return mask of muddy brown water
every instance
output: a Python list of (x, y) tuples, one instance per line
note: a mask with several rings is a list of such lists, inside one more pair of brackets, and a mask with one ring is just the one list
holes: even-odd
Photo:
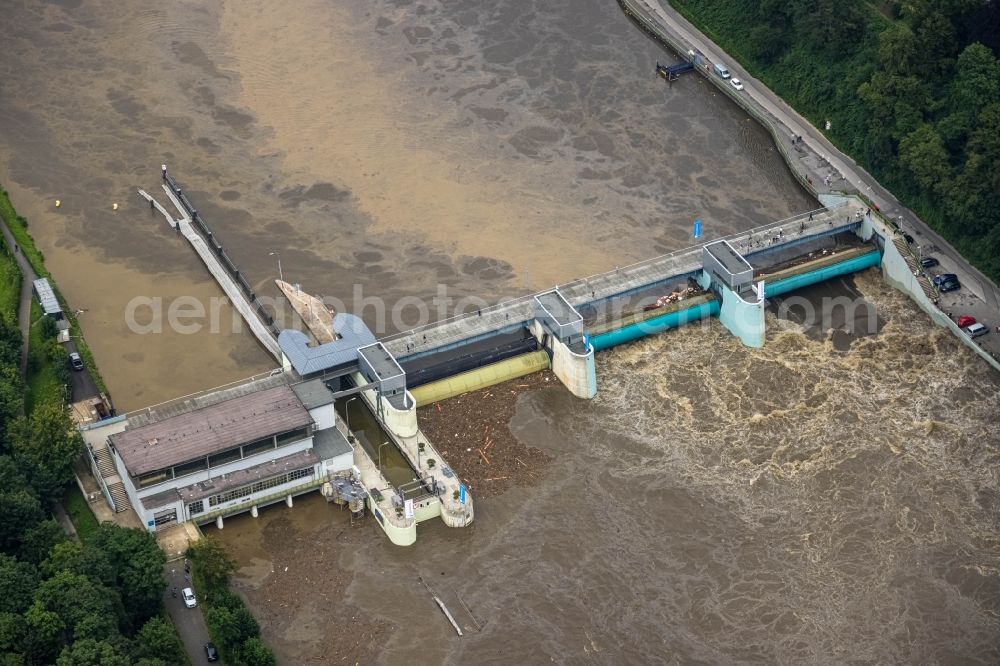
[[(75, 308), (120, 410), (134, 408), (265, 370), (274, 363), (249, 336), (228, 331), (137, 335), (125, 326), (124, 309), (134, 297), (210, 299), (220, 293), (189, 248), (143, 207), (133, 190), (158, 187), (159, 164), (166, 161), (260, 293), (273, 294), (277, 252), (287, 281), (348, 301), (358, 286), (369, 296), (426, 298), (444, 284), (455, 297), (514, 295), (688, 245), (695, 216), (714, 237), (812, 208), (760, 128), (695, 75), (668, 86), (652, 75), (654, 61), (671, 59), (627, 21), (614, 2), (310, 0), (296, 3), (69, 1), (13, 4), (4, 11), (7, 40), (0, 62), (0, 178), (31, 227), (63, 292)], [(603, 354), (598, 359), (598, 398), (582, 403), (558, 387), (523, 396), (511, 427), (520, 438), (554, 456), (543, 484), (478, 503), (475, 527), (456, 531), (428, 522), (411, 549), (393, 549), (375, 529), (325, 565), (352, 576), (344, 603), (392, 627), (377, 655), (383, 663), (499, 663), (991, 663), (1000, 659), (997, 449), (1000, 384), (974, 356), (870, 272), (847, 285), (878, 306), (879, 332), (868, 337), (780, 326), (771, 310), (767, 347), (748, 351), (718, 325), (690, 327)], [(278, 507), (230, 520), (221, 535), (241, 560), (240, 584), (253, 585), (282, 568), (267, 548), (268, 525), (308, 541), (329, 509), (314, 497), (289, 510)], [(263, 629), (284, 663), (338, 661), (316, 618), (283, 631)], [(427, 579), (454, 609), (463, 600), (484, 628), (458, 640), (415, 577)], [(316, 566), (303, 590), (303, 607), (314, 608), (324, 572)]]

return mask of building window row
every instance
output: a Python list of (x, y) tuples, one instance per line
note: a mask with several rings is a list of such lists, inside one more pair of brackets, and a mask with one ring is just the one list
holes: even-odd
[(298, 442), (309, 437), (312, 433), (311, 425), (302, 428), (252, 442), (205, 457), (184, 463), (165, 470), (159, 470), (134, 478), (135, 486), (139, 488), (144, 488), (209, 469), (214, 468)]
[(209, 506), (214, 507), (236, 499), (249, 496), (270, 488), (276, 487), (295, 480), (312, 477), (314, 468), (308, 467), (250, 484), (222, 493), (209, 497)]

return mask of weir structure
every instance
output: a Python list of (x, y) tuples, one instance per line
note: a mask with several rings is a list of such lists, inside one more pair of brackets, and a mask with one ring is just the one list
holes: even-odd
[[(881, 254), (875, 246), (863, 243), (873, 238), (871, 218), (860, 200), (828, 196), (827, 207), (752, 230), (575, 281), (541, 292), (383, 338), (384, 348), (395, 356), (410, 378), (409, 387), (420, 405), (549, 367), (575, 396), (592, 399), (597, 393), (595, 352), (710, 316), (718, 316), (721, 323), (747, 346), (762, 347), (765, 340), (764, 310), (766, 298), (819, 281), (879, 264)], [(761, 269), (821, 250), (823, 262), (812, 271), (787, 271), (761, 280)], [(834, 251), (831, 244), (846, 235), (861, 244), (847, 252)], [(511, 348), (512, 340), (520, 344), (520, 353), (503, 355), (500, 351)]]
[[(416, 407), (549, 367), (574, 395), (587, 400), (597, 395), (596, 352), (713, 315), (747, 346), (758, 347), (765, 343), (764, 308), (767, 297), (879, 264), (885, 244), (859, 200), (828, 196), (825, 208), (541, 291), (380, 339), (354, 314), (328, 312), (320, 300), (287, 283), (278, 283), (315, 338), (293, 329), (278, 330), (251, 287), (172, 178), (164, 171), (164, 190), (182, 216), (176, 220), (147, 193), (139, 193), (188, 239), (260, 341), (282, 364), (266, 378), (184, 399), (176, 406), (151, 408), (83, 432), (97, 473), (113, 459), (107, 498), (135, 508), (150, 529), (185, 519), (199, 523), (248, 510), (256, 516), (257, 507), (319, 488), (329, 497), (346, 487), (352, 511), (362, 502), (395, 545), (413, 544), (418, 522), (436, 518), (453, 527), (469, 526), (474, 518), (472, 495), (418, 426)], [(261, 414), (239, 415), (244, 402), (253, 409), (269, 390), (293, 435), (261, 423), (249, 438), (230, 437), (220, 452), (200, 434), (199, 419), (214, 419), (211, 430), (223, 430), (236, 421), (256, 424)], [(186, 433), (184, 456), (168, 454), (160, 444), (172, 432)], [(351, 423), (355, 400), (373, 418), (369, 427)], [(192, 485), (192, 474), (206, 479)]]

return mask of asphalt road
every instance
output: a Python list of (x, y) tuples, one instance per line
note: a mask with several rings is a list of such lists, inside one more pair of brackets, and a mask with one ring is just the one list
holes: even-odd
[[(168, 586), (164, 594), (164, 604), (189, 656), (192, 665), (208, 663), (203, 645), (209, 642), (209, 638), (200, 603), (194, 608), (190, 609), (185, 606), (181, 594), (181, 590), (190, 586), (190, 582), (185, 579), (184, 560), (176, 560), (165, 564), (165, 576)], [(177, 597), (172, 596), (171, 589), (176, 589)]]
[[(72, 401), (75, 402), (99, 395), (99, 390), (88, 369), (85, 368), (80, 371), (71, 370), (70, 382), (72, 393)], [(67, 353), (78, 351), (75, 341), (71, 338), (68, 342), (63, 345), (66, 349)]]

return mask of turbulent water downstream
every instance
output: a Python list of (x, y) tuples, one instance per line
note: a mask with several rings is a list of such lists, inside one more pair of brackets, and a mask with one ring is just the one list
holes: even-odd
[[(442, 284), (454, 295), (510, 296), (686, 246), (695, 216), (714, 237), (815, 207), (789, 175), (765, 132), (693, 74), (669, 87), (652, 75), (654, 62), (672, 59), (629, 23), (613, 1), (333, 0), (148, 3), (68, 0), (14, 5), (4, 11), (8, 39), (0, 62), (0, 178), (46, 254), (48, 265), (74, 307), (120, 409), (134, 408), (268, 369), (273, 363), (245, 332), (134, 334), (123, 324), (126, 305), (135, 296), (208, 299), (220, 293), (186, 244), (143, 208), (133, 190), (155, 188), (165, 160), (260, 292), (272, 294), (278, 254), (287, 280), (348, 302), (359, 286), (366, 296), (427, 298)], [(879, 312), (878, 334), (855, 337), (782, 323), (770, 312), (766, 348), (747, 350), (717, 323), (678, 330), (598, 356), (598, 398), (583, 403), (558, 386), (523, 396), (511, 427), (520, 438), (554, 456), (541, 484), (478, 503), (476, 526), (463, 532), (423, 523), (414, 548), (393, 549), (371, 524), (318, 547), (345, 519), (315, 498), (230, 520), (221, 534), (245, 566), (239, 577), (283, 663), (338, 663), (345, 654), (377, 655), (385, 663), (576, 663), (994, 663), (1000, 660), (1000, 548), (997, 537), (1000, 380), (978, 359), (871, 272), (829, 287), (833, 294), (860, 293)], [(483, 629), (458, 640), (416, 577), (468, 605)], [(376, 649), (367, 653), (341, 633), (335, 641), (320, 619), (337, 612), (381, 624)], [(253, 591), (302, 590), (279, 605)], [(336, 579), (344, 598), (326, 598)]]

